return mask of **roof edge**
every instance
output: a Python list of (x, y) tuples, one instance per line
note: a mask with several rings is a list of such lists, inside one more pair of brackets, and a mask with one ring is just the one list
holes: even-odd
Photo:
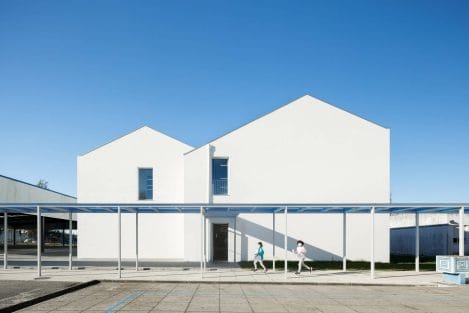
[(341, 107), (335, 105), (316, 97), (310, 95), (306, 93), (305, 94), (277, 107), (272, 110), (257, 117), (241, 125), (240, 126), (222, 134), (222, 135), (216, 137), (208, 142), (193, 149), (189, 151), (184, 153), (185, 156), (203, 147), (212, 143), (217, 140), (226, 136), (254, 122), (260, 119), (277, 111), (282, 108), (287, 106), (305, 97), (309, 97), (316, 100), (326, 104), (334, 108), (342, 111), (358, 118), (367, 122), (375, 125), (384, 129), (390, 129), (380, 124), (376, 123), (361, 116), (344, 109)]
[(42, 190), (54, 193), (71, 198), (77, 200), (77, 197), (76, 197), (66, 194), (53, 190), (40, 187), (31, 183), (26, 182), (24, 181), (0, 174), (0, 177), (3, 178), (7, 179), (30, 186), (41, 189)]
[(134, 133), (142, 129), (147, 128), (155, 132), (163, 135), (171, 139), (187, 146), (192, 149), (194, 147), (190, 145), (163, 132), (157, 130), (147, 125), (145, 125), (124, 134), (108, 141), (84, 153), (78, 155), (78, 157), (81, 157), (91, 153), (105, 146), (125, 137)]

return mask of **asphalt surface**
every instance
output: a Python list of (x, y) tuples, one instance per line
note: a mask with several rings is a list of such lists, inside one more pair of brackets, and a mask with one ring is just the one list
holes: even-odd
[(76, 285), (76, 283), (70, 282), (61, 282), (39, 281), (8, 281), (2, 280), (0, 283), (0, 312), (2, 308), (26, 301), (42, 296)]
[(49, 300), (22, 310), (18, 312), (285, 312), (360, 313), (373, 312), (426, 313), (469, 312), (469, 286), (451, 287), (402, 287), (346, 286), (288, 285), (230, 284), (208, 284), (113, 282), (104, 282), (93, 286)]

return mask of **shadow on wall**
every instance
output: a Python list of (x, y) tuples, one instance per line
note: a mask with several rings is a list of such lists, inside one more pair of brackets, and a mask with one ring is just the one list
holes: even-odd
[[(244, 232), (239, 229), (236, 230), (240, 234), (241, 240), (241, 260), (252, 260), (254, 251), (249, 251), (248, 244), (249, 240), (248, 236), (254, 237), (263, 242), (273, 244), (272, 239), (272, 229), (265, 227), (242, 218), (237, 217), (239, 222), (243, 223), (244, 227), (243, 228)], [(308, 244), (307, 238), (301, 238), (305, 243), (304, 247), (307, 249), (307, 258), (315, 260), (341, 260), (342, 257), (330, 252)], [(279, 232), (275, 231), (276, 251), (276, 255), (277, 259), (283, 259), (284, 255), (283, 252), (284, 234)], [(298, 238), (294, 238), (289, 236), (287, 238), (287, 250), (290, 251), (296, 247)]]

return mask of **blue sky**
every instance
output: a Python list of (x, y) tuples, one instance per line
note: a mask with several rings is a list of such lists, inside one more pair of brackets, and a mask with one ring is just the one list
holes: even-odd
[(419, 201), (469, 201), (469, 1), (461, 1), (134, 1), (0, 1), (0, 173), (33, 183), (45, 178), (52, 189), (74, 195), (76, 191), (76, 156), (143, 125), (147, 125), (196, 146), (298, 97), (307, 93), (390, 128), (392, 144), (391, 165), (392, 198), (394, 202)]

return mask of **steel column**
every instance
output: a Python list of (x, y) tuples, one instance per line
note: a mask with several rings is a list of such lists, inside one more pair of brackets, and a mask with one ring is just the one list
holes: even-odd
[(237, 244), (236, 240), (237, 234), (237, 216), (235, 216), (234, 219), (234, 257), (233, 261), (236, 262), (237, 262), (237, 249), (236, 244)]
[(202, 279), (203, 277), (203, 267), (204, 249), (204, 227), (203, 222), (204, 224), (203, 213), (203, 209), (204, 208), (200, 207), (200, 271)]
[(463, 256), (465, 255), (465, 251), (464, 232), (465, 234), (464, 227), (464, 207), (461, 207), (459, 211), (459, 256)]
[(347, 244), (347, 231), (346, 214), (345, 209), (342, 215), (342, 258), (343, 272), (345, 272), (347, 268), (346, 246)]
[(8, 257), (8, 219), (8, 215), (6, 211), (4, 213), (4, 265), (4, 269), (7, 269)]
[(41, 255), (42, 239), (41, 218), (41, 211), (40, 206), (37, 206), (37, 273), (38, 277), (41, 277), (42, 272)]
[(284, 278), (287, 279), (288, 261), (287, 262), (288, 248), (288, 228), (287, 230), (288, 222), (287, 218), (288, 216), (288, 207), (285, 207), (284, 211), (285, 221), (285, 225), (284, 244), (284, 248), (285, 252), (284, 259)]
[(204, 249), (204, 253), (203, 266), (204, 272), (206, 271), (207, 259), (208, 258), (207, 253), (207, 219), (204, 214), (203, 221), (203, 226), (204, 224), (203, 233), (204, 240), (203, 243)]
[(372, 207), (370, 211), (371, 221), (371, 249), (370, 266), (370, 270), (371, 278), (374, 279), (375, 275), (375, 269), (374, 244), (374, 232), (375, 224), (374, 226), (375, 214), (375, 207)]
[(419, 261), (420, 253), (420, 233), (419, 212), (415, 212), (415, 226), (416, 224), (415, 233), (415, 271), (418, 272), (419, 272), (420, 260)]
[(73, 232), (72, 234), (73, 228), (73, 226), (72, 213), (70, 209), (69, 214), (69, 270), (72, 270), (72, 266), (73, 250)]
[(276, 259), (275, 253), (275, 249), (276, 245), (275, 240), (275, 212), (273, 212), (272, 219), (272, 223), (273, 227), (272, 228), (272, 244), (273, 262), (272, 266), (273, 264), (272, 270), (275, 271), (275, 261), (276, 263), (275, 257)]
[(122, 207), (118, 206), (118, 245), (118, 278), (121, 278), (121, 208)]
[(136, 229), (135, 236), (135, 255), (136, 253), (135, 262), (135, 270), (138, 271), (139, 265), (139, 234), (138, 229), (139, 225), (138, 220), (139, 222), (138, 210), (135, 215), (135, 225)]

